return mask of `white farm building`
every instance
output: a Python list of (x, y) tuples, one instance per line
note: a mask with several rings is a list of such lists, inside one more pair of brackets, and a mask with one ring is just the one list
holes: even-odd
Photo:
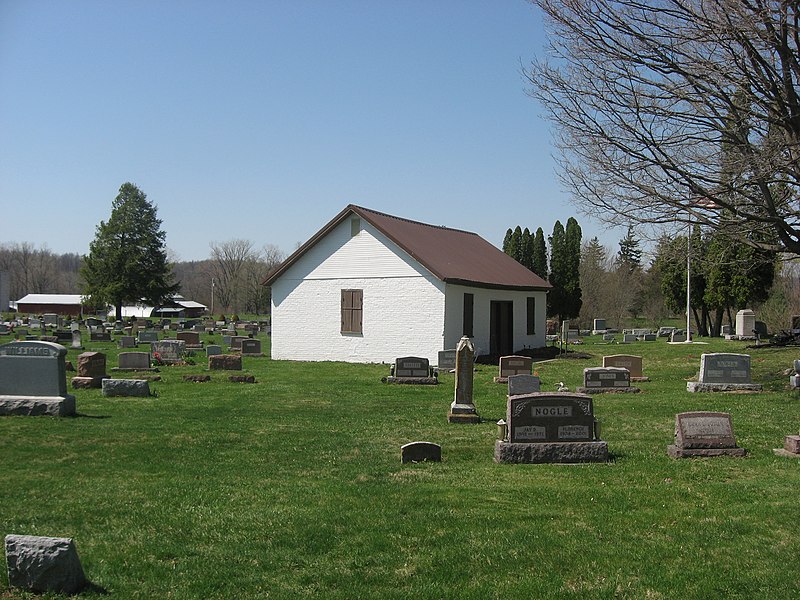
[(546, 295), (551, 285), (475, 233), (406, 220), (350, 204), (275, 270), (264, 283), (272, 290), (272, 359), (284, 360), (364, 362), (391, 362), (401, 356), (422, 356), (435, 364), (440, 350), (453, 349), (464, 334), (471, 338), (478, 354), (507, 355), (521, 349), (545, 346)]

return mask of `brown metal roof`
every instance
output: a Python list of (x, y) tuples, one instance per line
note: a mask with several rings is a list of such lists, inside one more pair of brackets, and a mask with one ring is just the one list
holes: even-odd
[(349, 205), (269, 275), (264, 284), (269, 285), (291, 266), (312, 246), (351, 214), (357, 215), (372, 225), (422, 265), (436, 277), (444, 282), (478, 287), (525, 290), (549, 290), (551, 285), (475, 233), (427, 224), (393, 216), (354, 205)]

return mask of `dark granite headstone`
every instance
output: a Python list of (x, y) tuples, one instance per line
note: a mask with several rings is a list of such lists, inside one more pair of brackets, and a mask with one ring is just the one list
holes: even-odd
[(151, 343), (151, 351), (154, 357), (154, 359), (157, 352), (159, 360), (166, 364), (174, 364), (182, 362), (184, 359), (186, 346), (184, 340), (169, 340), (165, 339)]
[(427, 358), (413, 357), (405, 357), (401, 358), (397, 358), (395, 362), (395, 369), (394, 376), (399, 378), (402, 377), (428, 377), (430, 374), (429, 362)]
[(625, 368), (609, 367), (584, 368), (584, 387), (588, 389), (596, 388), (603, 389), (617, 389), (630, 387), (630, 372)]
[(438, 352), (437, 364), (437, 368), (441, 371), (449, 371), (455, 369), (456, 353), (456, 349), (450, 350), (443, 350)]
[(538, 376), (525, 374), (518, 375), (512, 375), (508, 377), (508, 395), (510, 396), (528, 394), (540, 391), (540, 380)]
[(261, 356), (262, 354), (261, 345), (261, 341), (257, 339), (250, 339), (246, 338), (241, 341), (241, 351), (242, 355)]
[(407, 463), (412, 462), (416, 463), (421, 462), (441, 462), (441, 446), (430, 442), (418, 441), (420, 442), (412, 442), (401, 446), (401, 463)]

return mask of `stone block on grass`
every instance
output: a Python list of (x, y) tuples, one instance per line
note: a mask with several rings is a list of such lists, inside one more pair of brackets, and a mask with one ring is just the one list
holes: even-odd
[(36, 593), (54, 592), (60, 594), (75, 594), (87, 586), (87, 581), (73, 540), (68, 538), (16, 535), (5, 536), (5, 547), (9, 585), (13, 588), (17, 588)]
[(149, 386), (149, 382), (145, 380), (123, 379), (105, 379), (102, 383), (102, 395), (106, 397), (147, 397), (151, 396)]
[(241, 355), (225, 354), (220, 354), (216, 355), (208, 356), (210, 370), (242, 370), (242, 359)]

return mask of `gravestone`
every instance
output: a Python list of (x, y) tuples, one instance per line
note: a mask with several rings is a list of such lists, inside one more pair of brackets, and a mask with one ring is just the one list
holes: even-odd
[(56, 339), (56, 343), (63, 345), (67, 343), (71, 343), (72, 339), (72, 332), (70, 331), (58, 330), (53, 333)]
[(70, 416), (76, 413), (75, 397), (66, 393), (66, 370), (65, 357), (68, 349), (55, 343), (35, 341), (15, 341), (0, 346), (0, 415), (39, 415)]
[(102, 395), (105, 397), (147, 397), (151, 396), (148, 380), (126, 379), (104, 379), (102, 383)]
[(593, 319), (592, 335), (597, 335), (607, 330), (606, 319)]
[(609, 458), (607, 443), (599, 439), (599, 423), (594, 418), (591, 396), (566, 392), (558, 393), (538, 392), (519, 396), (509, 396), (507, 403), (506, 425), (503, 429), (504, 438), (496, 441), (494, 456), (495, 462), (522, 463), (566, 463), (607, 462)]
[(37, 318), (30, 318), (28, 324), (31, 330), (36, 329), (41, 329), (42, 325), (41, 326), (41, 321)]
[(523, 356), (504, 356), (499, 358), (499, 375), (493, 379), (497, 383), (507, 383), (509, 375), (531, 374), (532, 366), (532, 358)]
[(636, 393), (640, 392), (639, 388), (630, 386), (630, 374), (628, 369), (619, 367), (597, 367), (593, 368), (585, 368), (583, 372), (584, 379), (583, 387), (577, 389), (578, 392), (588, 394), (613, 392), (617, 393), (621, 392)]
[(121, 336), (118, 341), (119, 341), (119, 348), (136, 348), (136, 338), (132, 336)]
[(74, 542), (69, 538), (15, 535), (5, 535), (5, 551), (9, 586), (38, 594), (49, 593), (72, 595), (82, 590), (88, 584)]
[(197, 349), (202, 347), (200, 340), (200, 336), (198, 332), (192, 331), (179, 331), (176, 335), (176, 339), (185, 342), (186, 349)]
[(100, 388), (102, 385), (102, 380), (109, 377), (106, 372), (106, 358), (105, 354), (98, 352), (84, 352), (77, 357), (77, 376), (72, 378), (72, 388)]
[(620, 354), (616, 355), (603, 356), (602, 367), (611, 367), (624, 368), (629, 371), (631, 381), (637, 381), (648, 380), (643, 375), (643, 360), (641, 356)]
[(150, 331), (138, 331), (138, 343), (150, 343), (155, 342), (159, 340), (158, 333), (157, 331), (154, 330)]
[(218, 345), (207, 345), (206, 350), (207, 356), (210, 356), (222, 354), (222, 347)]
[(784, 448), (774, 449), (773, 451), (776, 455), (794, 458), (800, 458), (800, 435), (787, 435), (784, 439)]
[(243, 356), (263, 356), (261, 348), (261, 341), (257, 339), (244, 339), (241, 343), (241, 352)]
[(396, 359), (391, 371), (391, 375), (384, 380), (390, 383), (429, 385), (437, 385), (438, 381), (437, 377), (431, 376), (431, 371), (428, 359), (421, 357), (403, 357)]
[(754, 323), (754, 332), (758, 339), (762, 339), (768, 337), (768, 331), (767, 326), (765, 322), (756, 320)]
[(657, 341), (657, 336), (656, 334), (651, 332), (652, 333), (646, 333), (639, 336), (640, 341), (651, 342)]
[(793, 373), (790, 377), (790, 389), (800, 389), (800, 360), (795, 360), (793, 363)]
[(441, 445), (429, 442), (419, 441), (405, 444), (401, 448), (401, 463), (441, 462)]
[(616, 338), (614, 334), (612, 333), (607, 333), (603, 334), (602, 338), (604, 342), (614, 342)]
[(750, 356), (745, 354), (719, 353), (701, 354), (700, 376), (698, 382), (687, 382), (687, 391), (692, 392), (756, 391), (761, 391), (763, 385), (751, 383)]
[(82, 339), (80, 330), (73, 330), (72, 333), (71, 349), (83, 349), (82, 343)]
[(158, 359), (165, 364), (177, 364), (182, 363), (184, 359), (186, 346), (183, 340), (164, 339), (156, 341), (151, 343), (151, 352), (155, 359), (158, 353)]
[(228, 346), (230, 349), (231, 345), (232, 337), (231, 335), (223, 335), (222, 337), (222, 341), (224, 345)]
[(661, 326), (657, 331), (657, 337), (669, 337), (676, 331), (676, 327), (666, 326)]
[(241, 345), (243, 340), (250, 339), (246, 336), (241, 336), (233, 335), (230, 339), (230, 349), (241, 350)]
[(111, 335), (109, 332), (101, 331), (92, 331), (90, 334), (90, 341), (111, 341)]
[(0, 323), (0, 335), (10, 334), (10, 326), (4, 323)]
[(636, 342), (638, 341), (638, 337), (634, 334), (630, 333), (624, 333), (623, 336), (623, 343), (629, 343)]
[(149, 371), (154, 370), (151, 366), (151, 356), (149, 352), (121, 352), (118, 356), (118, 367), (111, 370), (115, 371), (137, 371), (142, 370)]
[(682, 330), (674, 330), (670, 336), (670, 342), (675, 343), (683, 343), (687, 342), (687, 334)]
[(735, 320), (735, 336), (740, 339), (755, 339), (754, 328), (755, 330), (755, 313), (750, 309), (744, 309), (737, 312)]
[(216, 355), (208, 356), (209, 366), (209, 370), (242, 370), (242, 357), (238, 354), (220, 354)]
[(685, 412), (676, 415), (675, 428), (675, 443), (667, 447), (668, 455), (673, 458), (701, 457), (714, 456), (730, 456), (741, 457), (746, 455), (747, 451), (737, 446), (732, 426), (730, 414), (721, 412)]
[(733, 335), (733, 329), (731, 325), (729, 324), (725, 324), (721, 326), (720, 332), (722, 336), (726, 337), (732, 335)]
[(517, 375), (512, 375), (508, 377), (508, 396), (523, 395), (541, 391), (540, 390), (540, 380), (538, 376), (525, 374), (521, 374)]
[(437, 371), (451, 371), (455, 369), (456, 352), (455, 348), (450, 350), (443, 350), (438, 352), (437, 365)]
[(474, 405), (473, 396), (475, 350), (471, 340), (465, 336), (460, 340), (456, 350), (455, 384), (454, 399), (450, 406), (450, 410), (448, 414), (448, 422), (455, 423), (480, 423), (480, 418)]

